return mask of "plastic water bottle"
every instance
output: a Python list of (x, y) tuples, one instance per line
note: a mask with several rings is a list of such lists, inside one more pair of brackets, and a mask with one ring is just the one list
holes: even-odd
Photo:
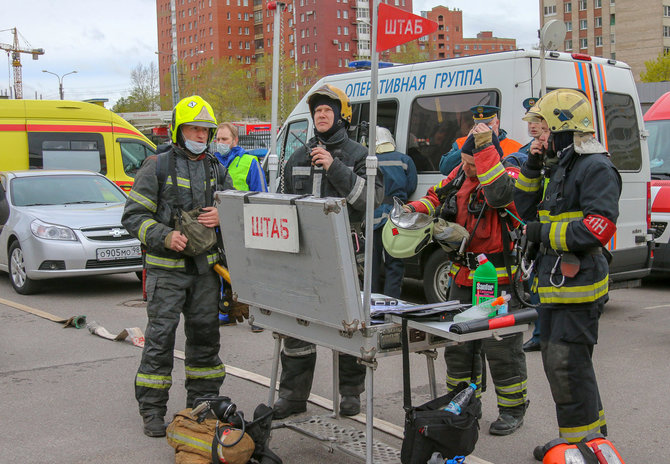
[(494, 299), (498, 294), (498, 280), (496, 268), (487, 258), (485, 254), (479, 254), (477, 257), (478, 265), (473, 276), (473, 285), (472, 304), (477, 305), (482, 302), (489, 299)]
[(474, 394), (477, 388), (476, 384), (470, 383), (467, 388), (466, 388), (457, 394), (444, 409), (444, 410), (452, 413), (459, 416), (463, 408), (467, 405)]
[(463, 322), (477, 319), (488, 318), (495, 316), (498, 314), (500, 308), (504, 305), (511, 299), (511, 295), (505, 294), (493, 299), (486, 300), (477, 305), (473, 306), (465, 311), (457, 314), (453, 318), (453, 322)]

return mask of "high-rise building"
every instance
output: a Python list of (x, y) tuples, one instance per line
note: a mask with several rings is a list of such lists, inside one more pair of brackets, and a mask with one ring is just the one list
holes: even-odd
[(438, 6), (429, 11), (423, 11), (421, 15), (437, 23), (439, 29), (432, 34), (421, 39), (421, 43), (428, 52), (431, 60), (483, 54), (499, 51), (516, 49), (516, 39), (493, 37), (492, 31), (483, 31), (477, 34), (477, 38), (463, 38), (463, 24), (462, 11), (458, 9), (453, 9), (443, 6)]
[(614, 59), (625, 62), (631, 66), (635, 79), (639, 81), (640, 73), (646, 70), (643, 62), (656, 59), (661, 53), (670, 53), (670, 0), (540, 0), (540, 16), (542, 25), (551, 20), (564, 21), (567, 32), (561, 51), (580, 53)]
[[(162, 96), (170, 95), (170, 71), (172, 63), (179, 62), (181, 69), (196, 70), (209, 60), (225, 59), (251, 65), (259, 65), (263, 59), (272, 59), (274, 24), (274, 11), (268, 9), (268, 0), (156, 0), (158, 27), (160, 90)], [(369, 59), (371, 55), (371, 28), (370, 24), (372, 0), (291, 0), (277, 3), (283, 5), (280, 37), (283, 44), (283, 55), (293, 60), (299, 70), (315, 70), (311, 74), (315, 80), (325, 75), (347, 71), (349, 62), (358, 59)], [(412, 0), (382, 0), (388, 4), (412, 13)]]

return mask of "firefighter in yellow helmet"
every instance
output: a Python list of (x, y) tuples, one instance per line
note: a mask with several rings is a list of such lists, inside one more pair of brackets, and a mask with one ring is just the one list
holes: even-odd
[[(366, 206), (366, 164), (367, 148), (349, 139), (347, 133), (352, 117), (352, 109), (346, 94), (339, 88), (327, 84), (318, 88), (310, 94), (307, 100), (314, 125), (314, 137), (295, 150), (284, 167), (282, 177), (283, 193), (307, 195), (318, 197), (340, 197), (346, 199), (350, 226), (360, 232)], [(274, 419), (280, 419), (306, 410), (306, 403), (310, 394), (316, 360), (316, 348), (314, 344), (289, 337), (285, 339), (281, 356), (282, 368), (278, 398), (274, 406)], [(364, 391), (365, 367), (357, 363), (355, 357), (341, 354), (339, 364), (339, 388), (341, 396), (340, 413), (349, 417), (360, 413), (360, 394)], [(378, 171), (375, 184), (375, 207), (381, 203), (384, 190), (383, 179)]]
[(135, 378), (135, 394), (144, 423), (144, 434), (153, 437), (165, 436), (164, 418), (172, 379), (173, 353), (176, 330), (183, 312), (186, 338), (185, 361), (187, 400), (186, 407), (192, 407), (196, 397), (217, 396), (225, 376), (225, 368), (218, 354), (220, 346), (218, 312), (219, 278), (212, 268), (219, 258), (216, 244), (196, 255), (190, 252), (189, 239), (175, 228), (176, 217), (180, 211), (199, 211), (197, 221), (206, 228), (216, 228), (219, 224), (218, 211), (213, 205), (213, 192), (233, 187), (225, 168), (206, 150), (218, 126), (211, 106), (199, 96), (191, 96), (180, 101), (173, 110), (171, 129), (172, 143), (168, 151), (147, 158), (138, 172), (125, 206), (122, 222), (131, 235), (139, 239), (146, 249), (145, 261), (148, 323), (145, 334), (145, 342), (141, 362)]
[(570, 89), (558, 89), (544, 95), (527, 113), (523, 120), (542, 123), (543, 135), (531, 144), (529, 156), (516, 182), (515, 201), (518, 210), (527, 224), (525, 231), (528, 241), (538, 245), (535, 261), (535, 277), (532, 286), (537, 289), (544, 317), (540, 319), (540, 342), (544, 367), (555, 404), (560, 437), (574, 444), (591, 433), (608, 433), (592, 361), (592, 353), (598, 337), (598, 320), (608, 299), (608, 252), (606, 248), (615, 233), (621, 187), (621, 179), (606, 150), (595, 138), (594, 120), (591, 103), (581, 92)]

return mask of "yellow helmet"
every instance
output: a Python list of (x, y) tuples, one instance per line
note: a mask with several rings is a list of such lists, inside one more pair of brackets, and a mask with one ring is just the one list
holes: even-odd
[(551, 132), (567, 132), (569, 131), (587, 133), (595, 133), (591, 104), (584, 94), (574, 89), (557, 89), (548, 93), (541, 98), (531, 107), (523, 118), (523, 120), (531, 122), (540, 122), (540, 119), (544, 119), (547, 123)]
[(178, 102), (174, 108), (172, 114), (172, 119), (170, 127), (171, 137), (173, 143), (182, 145), (178, 141), (180, 134), (179, 128), (182, 124), (186, 124), (210, 128), (208, 142), (212, 141), (218, 125), (211, 105), (200, 96), (194, 95), (185, 98)]
[(313, 104), (317, 96), (322, 95), (339, 102), (341, 108), (340, 117), (348, 124), (350, 124), (352, 119), (352, 108), (349, 100), (346, 94), (340, 89), (329, 84), (325, 84), (316, 90), (308, 97), (307, 101), (311, 114), (314, 114)]
[(415, 212), (407, 212), (403, 210), (402, 204), (398, 199), (394, 197), (394, 207), (390, 213), (382, 231), (382, 242), (385, 249), (390, 256), (397, 258), (408, 258), (417, 254), (430, 243), (433, 237), (433, 232), (434, 222), (432, 216), (423, 213)]

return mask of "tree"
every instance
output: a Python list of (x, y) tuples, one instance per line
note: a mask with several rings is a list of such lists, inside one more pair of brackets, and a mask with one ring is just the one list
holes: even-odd
[[(423, 62), (429, 60), (429, 55), (428, 51), (420, 47), (418, 40), (414, 40), (395, 48), (388, 53), (388, 60), (395, 63), (401, 63), (405, 64)], [(396, 50), (400, 48), (400, 52)]]
[(640, 77), (643, 82), (658, 82), (670, 80), (670, 54), (661, 54), (654, 60), (645, 61), (646, 72), (641, 73)]
[(146, 66), (139, 63), (131, 72), (131, 79), (132, 87), (129, 95), (119, 99), (112, 109), (113, 112), (155, 111), (160, 109), (158, 78), (158, 71), (156, 66), (153, 62)]

